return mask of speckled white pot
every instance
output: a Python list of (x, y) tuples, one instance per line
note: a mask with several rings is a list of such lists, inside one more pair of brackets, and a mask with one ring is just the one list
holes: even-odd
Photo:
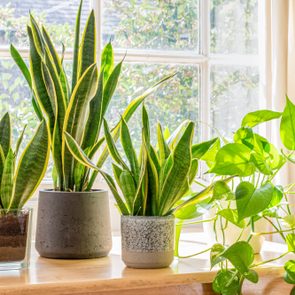
[(156, 217), (158, 216), (122, 216), (121, 219), (122, 253), (122, 260), (128, 267), (135, 268), (162, 268), (167, 267), (172, 263), (174, 256), (174, 236), (175, 220), (174, 216)]

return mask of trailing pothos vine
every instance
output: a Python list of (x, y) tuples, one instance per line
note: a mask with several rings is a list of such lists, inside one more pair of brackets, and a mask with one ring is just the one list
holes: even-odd
[[(194, 256), (206, 252), (210, 252), (211, 268), (218, 267), (218, 271), (212, 285), (215, 292), (229, 295), (242, 294), (242, 287), (245, 280), (256, 283), (260, 280), (255, 268), (282, 258), (287, 255), (292, 258), (286, 262), (284, 266), (285, 272), (284, 279), (287, 283), (295, 285), (295, 220), (293, 195), (295, 194), (295, 184), (281, 185), (279, 180), (285, 175), (277, 176), (287, 164), (291, 165), (295, 163), (295, 105), (287, 98), (285, 108), (283, 112), (264, 110), (248, 113), (243, 119), (240, 128), (234, 132), (232, 140), (228, 141), (221, 137), (194, 146), (193, 154), (200, 160), (206, 163), (211, 182), (207, 184), (197, 183), (201, 190), (191, 194), (195, 194), (194, 203), (185, 203), (188, 196), (183, 198), (175, 214), (178, 219), (176, 234), (176, 256), (181, 258)], [(197, 223), (212, 223), (215, 235), (216, 243), (199, 253), (188, 256), (182, 256), (179, 252), (179, 236), (184, 225)], [(255, 255), (252, 245), (253, 240), (258, 236), (279, 235), (287, 246), (287, 250), (282, 254), (265, 261), (255, 262)], [(257, 125), (271, 120), (280, 120), (280, 137), (285, 149), (279, 150), (267, 139), (256, 132)], [(228, 243), (227, 229), (234, 225), (239, 231), (233, 243)], [(195, 220), (209, 210), (215, 213), (211, 217)], [(268, 224), (267, 230), (261, 232), (257, 225), (262, 221)], [(290, 293), (295, 294), (295, 286)]]

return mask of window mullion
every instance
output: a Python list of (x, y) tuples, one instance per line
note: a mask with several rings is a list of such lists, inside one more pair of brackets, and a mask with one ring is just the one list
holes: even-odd
[(210, 21), (209, 17), (210, 13), (210, 5), (208, 0), (200, 0), (200, 51), (204, 58), (204, 62), (201, 65), (200, 93), (199, 105), (200, 109), (200, 117), (201, 125), (200, 123), (201, 141), (208, 140), (210, 136), (210, 129), (208, 125), (210, 122), (210, 83), (209, 62), (210, 40)]

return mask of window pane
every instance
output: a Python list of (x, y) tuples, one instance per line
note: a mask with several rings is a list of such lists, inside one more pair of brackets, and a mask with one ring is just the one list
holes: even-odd
[[(248, 112), (259, 108), (259, 73), (257, 67), (244, 67), (219, 65), (211, 67), (211, 104), (212, 124), (222, 135), (230, 136), (232, 131), (236, 130), (240, 125), (242, 117)], [(212, 132), (216, 134), (216, 131)]]
[[(150, 87), (162, 78), (172, 72), (177, 71), (177, 75), (169, 81), (165, 82), (155, 93), (146, 98), (145, 104), (149, 111), (151, 129), (155, 131), (156, 124), (159, 120), (164, 128), (167, 127), (172, 131), (185, 119), (190, 119), (196, 122), (198, 119), (198, 113), (199, 75), (198, 68), (193, 66), (178, 66), (147, 64), (125, 63), (118, 87), (111, 103), (109, 110), (108, 119), (114, 123), (120, 119), (120, 115), (132, 99), (143, 93), (143, 91)], [(132, 126), (134, 136), (140, 137), (141, 133), (141, 111), (138, 111), (130, 122), (130, 126)], [(156, 132), (152, 132), (154, 137)]]
[(33, 108), (31, 104), (31, 95), (30, 90), (27, 83), (18, 69), (15, 65), (13, 61), (9, 59), (10, 60), (0, 60), (0, 117), (2, 117), (5, 113), (9, 111), (12, 120), (13, 128), (13, 136), (17, 136), (26, 123), (28, 125), (26, 134), (32, 134), (32, 130), (36, 127), (38, 123), (38, 119), (35, 115)]
[(187, 1), (181, 0), (175, 0), (171, 1), (163, 0), (137, 0), (133, 1), (111, 0), (104, 0), (103, 23), (103, 43), (107, 43), (111, 38), (115, 47), (120, 48), (149, 49), (166, 49), (177, 50), (181, 49), (188, 50), (198, 50), (199, 34), (199, 0), (193, 0)]
[[(62, 1), (58, 0), (0, 0), (0, 45), (6, 45), (13, 43), (19, 46), (28, 46), (26, 27), (29, 17), (29, 12), (30, 10), (37, 20), (43, 22), (45, 26), (51, 35), (54, 41), (58, 44), (64, 43), (67, 48), (72, 48), (74, 37), (74, 31), (76, 15), (80, 0)], [(90, 7), (90, 0), (84, 0), (84, 4), (82, 12), (82, 18), (81, 22), (83, 26), (86, 21), (89, 11), (88, 7)]]
[(211, 52), (221, 54), (228, 54), (232, 53), (237, 54), (258, 54), (258, 0), (211, 0), (211, 12), (210, 16), (211, 22)]

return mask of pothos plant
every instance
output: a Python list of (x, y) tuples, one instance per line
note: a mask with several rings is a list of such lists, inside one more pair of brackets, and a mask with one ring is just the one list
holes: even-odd
[[(48, 120), (50, 131), (52, 156), (54, 164), (53, 173), (54, 189), (62, 191), (90, 191), (97, 175), (96, 171), (92, 172), (89, 168), (76, 161), (67, 147), (64, 134), (68, 133), (77, 141), (87, 156), (92, 159), (104, 142), (104, 138), (101, 133), (102, 123), (118, 83), (121, 71), (123, 60), (114, 66), (113, 48), (110, 42), (106, 45), (100, 58), (100, 68), (96, 63), (96, 31), (94, 10), (90, 12), (80, 41), (80, 20), (83, 1), (81, 0), (77, 15), (75, 31), (75, 38), (73, 54), (71, 84), (64, 68), (64, 56), (65, 50), (64, 45), (61, 54), (59, 54), (44, 26), (40, 26), (31, 14), (27, 29), (30, 47), (29, 61), (31, 65), (29, 69), (16, 48), (11, 44), (11, 54), (27, 81), (32, 93), (32, 104), (40, 120), (44, 117)], [(171, 77), (172, 75), (161, 80), (138, 97), (132, 100), (123, 113), (124, 120), (128, 121), (141, 103), (149, 95), (162, 83)], [(108, 151), (105, 146), (98, 158), (96, 165), (101, 168), (108, 155)], [(114, 140), (118, 139), (120, 128), (120, 117), (117, 124), (111, 131)]]
[(12, 147), (11, 138), (11, 128), (10, 117), (7, 112), (0, 121), (0, 208), (2, 213), (8, 213), (13, 210), (20, 210), (34, 193), (43, 177), (46, 170), (50, 152), (50, 135), (45, 120), (42, 120), (37, 129), (33, 137), (19, 156), (19, 150), (24, 136), (25, 128), (23, 130), (16, 143), (15, 147)]
[[(176, 255), (180, 256), (178, 246), (181, 229), (186, 220), (198, 217), (210, 208), (216, 208), (216, 215), (209, 219), (189, 223), (213, 222), (214, 230), (219, 223), (221, 231), (221, 238), (215, 244), (202, 252), (210, 251), (211, 268), (218, 265), (219, 269), (213, 283), (213, 290), (220, 294), (242, 294), (242, 287), (245, 280), (257, 283), (259, 278), (255, 268), (259, 266), (279, 259), (291, 253), (295, 254), (295, 216), (291, 209), (294, 203), (288, 201), (288, 195), (292, 196), (294, 184), (283, 186), (277, 183), (276, 176), (288, 160), (294, 163), (293, 154), (295, 147), (295, 106), (287, 97), (287, 103), (283, 113), (266, 110), (261, 110), (247, 114), (243, 119), (240, 128), (234, 133), (233, 138), (230, 142), (222, 138), (218, 138), (199, 144), (198, 149), (202, 151), (206, 147), (205, 152), (200, 152), (197, 158), (206, 162), (211, 177), (211, 183), (197, 193), (193, 204), (185, 201), (182, 202), (182, 208), (176, 212), (176, 217), (178, 217)], [(286, 252), (279, 256), (266, 261), (254, 263), (254, 251), (250, 244), (252, 238), (257, 235), (279, 234), (287, 246)], [(283, 144), (290, 152), (280, 151), (265, 138), (255, 132), (255, 128), (259, 123), (281, 118), (280, 133)], [(230, 245), (226, 244), (225, 231), (230, 223), (240, 228), (240, 233), (236, 238), (236, 242)], [(295, 285), (295, 260), (289, 260), (285, 265), (285, 282)], [(261, 218), (268, 223), (271, 229), (264, 232), (257, 232), (256, 225)], [(249, 235), (241, 239), (247, 227), (251, 228)]]

